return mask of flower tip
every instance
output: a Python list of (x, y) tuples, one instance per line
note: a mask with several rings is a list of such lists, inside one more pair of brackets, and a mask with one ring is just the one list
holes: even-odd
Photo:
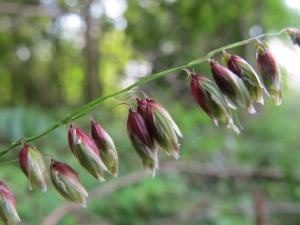
[(227, 129), (228, 128), (234, 129), (233, 130), (238, 136), (240, 134), (240, 130), (234, 123), (232, 118), (228, 121), (227, 125)]
[(254, 114), (256, 113), (256, 111), (254, 107), (252, 106), (254, 105), (251, 105), (246, 108), (246, 109), (249, 113)]
[(280, 89), (278, 92), (276, 92), (270, 93), (270, 95), (272, 99), (275, 103), (278, 107), (279, 106), (281, 105), (281, 96), (282, 94)]
[(151, 174), (151, 175), (154, 180), (156, 173), (156, 169), (154, 168), (155, 169), (150, 169), (146, 172), (150, 174)]
[(158, 162), (153, 162), (155, 163), (150, 165), (148, 164), (143, 161), (144, 171), (145, 169), (146, 173), (151, 174), (152, 178), (155, 178), (156, 170), (156, 169), (160, 169), (159, 168)]
[[(178, 144), (178, 147), (176, 151), (175, 149), (172, 153), (172, 155), (177, 161), (179, 158), (179, 148), (180, 144)], [(169, 155), (169, 154), (168, 153), (168, 155)]]
[(236, 134), (239, 135), (240, 133), (240, 132), (239, 128), (234, 125), (233, 126), (232, 128)]
[(42, 192), (44, 193), (47, 192), (47, 187), (43, 187), (45, 188), (42, 188)]
[(145, 169), (148, 174), (151, 174), (152, 178), (155, 178), (156, 170), (157, 169), (153, 169), (147, 168)]
[(106, 181), (105, 180), (104, 178), (99, 176), (98, 179), (101, 183)]
[(218, 120), (214, 118), (213, 117), (213, 121), (218, 128)]
[(86, 204), (85, 199), (81, 204), (82, 209), (83, 208), (86, 208)]
[(233, 129), (233, 130), (238, 136), (240, 133), (240, 132), (239, 128), (232, 123), (231, 123), (227, 125), (227, 127)]
[(107, 171), (107, 168), (104, 164), (104, 162), (101, 166), (104, 171)]
[(275, 104), (278, 106), (282, 105), (281, 104), (281, 99), (277, 101), (275, 101)]
[(256, 102), (261, 104), (264, 105), (264, 100), (262, 96), (260, 100), (259, 98)]
[(176, 123), (172, 120), (171, 123), (172, 121), (173, 128), (179, 137), (183, 137), (183, 136), (179, 128)]

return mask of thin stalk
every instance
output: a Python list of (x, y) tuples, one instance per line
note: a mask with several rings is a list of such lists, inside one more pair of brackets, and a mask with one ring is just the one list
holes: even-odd
[(6, 164), (8, 164), (14, 162), (19, 161), (18, 157), (17, 159), (11, 160), (6, 162), (0, 163), (0, 166), (2, 166)]
[(191, 62), (186, 65), (179, 67), (171, 69), (158, 73), (152, 75), (144, 78), (123, 89), (119, 91), (99, 98), (92, 101), (73, 112), (63, 119), (52, 125), (41, 133), (35, 136), (21, 139), (12, 143), (7, 149), (0, 152), (0, 157), (9, 152), (13, 148), (22, 144), (22, 139), (26, 142), (30, 142), (34, 140), (38, 139), (47, 134), (58, 127), (65, 124), (69, 123), (69, 120), (75, 120), (87, 114), (94, 108), (104, 101), (115, 96), (126, 92), (137, 86), (166, 75), (182, 70), (182, 69), (191, 67), (194, 65), (199, 64), (210, 59), (214, 55), (225, 50), (244, 45), (256, 40), (265, 36), (270, 36), (279, 35), (287, 29), (286, 27), (277, 33), (269, 33), (260, 35), (256, 37), (245, 40), (225, 46), (214, 50), (210, 52), (205, 56)]

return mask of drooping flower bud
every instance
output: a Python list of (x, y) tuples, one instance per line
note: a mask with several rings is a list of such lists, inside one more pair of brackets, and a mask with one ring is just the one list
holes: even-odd
[(265, 41), (261, 42), (262, 41), (257, 41), (256, 44), (256, 49), (257, 67), (267, 92), (271, 97), (274, 101), (276, 105), (280, 105), (281, 103), (281, 90), (282, 82), (281, 73), (278, 65), (276, 61), (274, 56), (270, 53), (267, 43)]
[(217, 127), (219, 121), (226, 123), (228, 128), (232, 128), (238, 135), (240, 133), (239, 128), (234, 125), (231, 113), (226, 101), (225, 100), (223, 95), (216, 85), (206, 77), (202, 75), (197, 75), (193, 73), (186, 69), (184, 69), (188, 74), (188, 82), (190, 83), (191, 91), (195, 99), (201, 108), (206, 112), (209, 117), (211, 117)]
[(286, 33), (289, 37), (295, 46), (297, 44), (300, 48), (300, 31), (298, 29), (294, 28), (287, 28), (285, 31)]
[(249, 92), (248, 91), (241, 78), (240, 78), (228, 69), (211, 60), (210, 59), (211, 72), (212, 70), (213, 77), (218, 87), (221, 91), (233, 104), (245, 109), (250, 113), (255, 113), (255, 110), (252, 104), (252, 100)]
[(16, 204), (15, 199), (13, 195), (7, 186), (1, 181), (0, 182), (0, 222), (1, 220), (7, 225), (14, 225), (18, 223), (16, 222), (20, 222), (20, 219), (16, 209)]
[(138, 98), (136, 98), (138, 104), (137, 109), (137, 113), (138, 113), (144, 117), (145, 120), (146, 117), (146, 113), (147, 107), (148, 103), (147, 105), (147, 100), (143, 100)]
[(51, 161), (50, 170), (51, 179), (55, 188), (66, 200), (71, 201), (77, 204), (81, 204), (84, 208), (86, 203), (85, 197), (89, 195), (80, 181), (76, 172), (68, 165), (64, 163), (56, 161), (57, 160), (52, 159)]
[(138, 98), (136, 98), (138, 105), (137, 112), (143, 116), (145, 120), (150, 133), (151, 133), (159, 146), (159, 147), (169, 155), (171, 155), (177, 159), (178, 159), (179, 155), (179, 146), (176, 134), (181, 137), (183, 137), (178, 127), (166, 109), (161, 105), (155, 101), (150, 99), (146, 97), (146, 100), (142, 100)]
[(234, 73), (242, 79), (248, 90), (253, 100), (262, 104), (264, 104), (263, 93), (263, 86), (258, 76), (255, 71), (250, 64), (243, 59), (238, 56), (234, 55), (227, 54), (224, 50), (223, 52), (224, 55), (223, 60), (224, 64), (228, 67), (228, 69)]
[(86, 134), (85, 132), (80, 129), (75, 127), (73, 123), (71, 123), (70, 129), (68, 135), (69, 147), (70, 145), (71, 150), (82, 166), (92, 175), (100, 181), (106, 181), (103, 177), (103, 170), (107, 170), (106, 166), (105, 166), (100, 157), (100, 154), (95, 143), (93, 139)]
[(19, 160), (20, 166), (25, 175), (28, 177), (29, 181), (29, 189), (32, 190), (34, 185), (38, 187), (38, 188), (42, 189), (43, 193), (47, 191), (47, 171), (45, 161), (43, 157), (37, 149), (32, 146), (25, 143), (24, 142), (24, 146), (22, 149), (19, 154)]
[(101, 158), (107, 169), (109, 173), (116, 177), (118, 172), (118, 156), (114, 143), (112, 139), (102, 127), (96, 122), (95, 122), (91, 116), (89, 116), (91, 120), (92, 126), (91, 124), (91, 129), (92, 137), (96, 144), (98, 148)]
[(141, 115), (130, 108), (128, 117), (127, 126), (128, 136), (130, 140), (132, 145), (137, 153), (141, 159), (143, 164), (146, 171), (152, 174), (153, 178), (155, 175), (156, 169), (158, 169), (157, 147), (154, 142), (154, 140), (152, 136), (149, 132), (146, 123)]

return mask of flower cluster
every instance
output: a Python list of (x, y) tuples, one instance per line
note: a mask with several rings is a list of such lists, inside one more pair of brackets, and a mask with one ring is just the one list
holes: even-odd
[[(210, 80), (205, 76), (192, 73), (188, 70), (184, 69), (188, 75), (188, 81), (190, 85), (192, 94), (199, 105), (215, 123), (217, 126), (219, 121), (226, 123), (228, 127), (233, 129), (236, 133), (240, 133), (239, 129), (234, 125), (230, 108), (236, 109), (238, 106), (252, 114), (256, 112), (253, 106), (253, 101), (264, 104), (263, 93), (272, 98), (276, 105), (281, 105), (281, 95), (282, 81), (280, 69), (266, 42), (260, 40), (256, 40), (256, 59), (259, 77), (253, 68), (247, 61), (236, 55), (231, 55), (224, 51), (223, 52), (223, 62), (226, 66), (223, 66), (212, 60), (208, 59), (215, 83)], [(295, 32), (291, 34), (291, 38), (296, 44), (300, 34)]]
[[(29, 181), (29, 189), (32, 190), (34, 186), (45, 192), (47, 191), (47, 169), (44, 157), (47, 156), (51, 158), (50, 171), (50, 175), (53, 185), (60, 194), (62, 196), (67, 200), (85, 207), (86, 201), (88, 194), (78, 177), (78, 174), (66, 163), (56, 161), (51, 155), (42, 154), (34, 147), (27, 144), (24, 140), (22, 141), (23, 147), (19, 154), (19, 160), (20, 166), (23, 172), (27, 177)], [(118, 172), (118, 155), (114, 144), (112, 140), (105, 130), (89, 115), (91, 122), (91, 137), (80, 129), (75, 127), (73, 122), (70, 121), (71, 124), (68, 136), (69, 145), (72, 152), (85, 170), (100, 181), (104, 181), (103, 175), (103, 171), (107, 171), (111, 174), (116, 177)], [(2, 220), (6, 225), (15, 224), (20, 221), (17, 211), (14, 197), (6, 185), (0, 181), (0, 221)]]
[[(223, 51), (223, 66), (208, 58), (214, 82), (202, 75), (193, 73), (186, 69), (192, 94), (199, 105), (217, 126), (219, 121), (226, 124), (236, 132), (240, 133), (239, 128), (234, 124), (230, 108), (236, 109), (239, 107), (251, 113), (255, 113), (253, 102), (264, 104), (264, 93), (274, 101), (276, 105), (281, 105), (281, 97), (282, 81), (280, 69), (266, 42), (256, 39), (256, 58), (258, 74), (248, 62), (240, 57)], [(156, 101), (149, 99), (145, 92), (138, 90), (144, 94), (144, 100), (132, 95), (127, 98), (135, 98), (137, 105), (136, 112), (129, 104), (129, 112), (127, 122), (127, 130), (129, 139), (134, 149), (142, 161), (145, 170), (154, 176), (159, 167), (158, 156), (158, 149), (175, 158), (179, 159), (179, 146), (177, 135), (182, 137), (181, 132), (166, 109)], [(23, 147), (19, 154), (19, 161), (21, 169), (28, 179), (30, 191), (35, 187), (47, 192), (47, 169), (44, 156), (51, 157), (50, 172), (51, 181), (58, 192), (67, 200), (85, 207), (88, 193), (80, 181), (76, 172), (66, 163), (56, 161), (51, 155), (42, 154), (34, 147), (22, 140)], [(101, 126), (89, 115), (91, 123), (91, 136), (75, 126), (73, 122), (69, 120), (71, 125), (68, 134), (68, 140), (71, 151), (84, 169), (101, 182), (105, 181), (104, 176), (104, 170), (116, 178), (118, 173), (118, 155), (113, 140)], [(13, 225), (20, 221), (16, 208), (15, 198), (7, 186), (0, 180), (0, 220), (7, 225)], [(294, 44), (300, 46), (300, 31), (294, 28), (285, 28), (286, 33)]]
[(132, 145), (137, 153), (140, 157), (144, 166), (145, 170), (152, 174), (153, 178), (155, 175), (156, 169), (158, 169), (158, 161), (157, 152), (159, 148), (167, 154), (172, 156), (178, 159), (179, 155), (179, 146), (176, 134), (181, 137), (183, 137), (179, 129), (166, 109), (161, 105), (157, 102), (148, 98), (146, 94), (143, 92), (145, 99), (143, 100), (135, 96), (138, 106), (135, 112), (130, 106), (127, 124), (128, 135)]
[[(175, 132), (180, 136), (182, 136), (177, 126), (165, 108), (155, 101), (149, 99), (146, 95), (145, 100), (136, 97), (138, 104), (137, 113), (130, 106), (127, 124), (128, 135), (133, 147), (142, 160), (145, 170), (150, 172), (154, 178), (158, 164), (158, 159), (157, 155), (158, 147), (168, 154), (173, 156), (177, 159), (179, 156), (179, 145)], [(86, 190), (80, 181), (76, 172), (67, 164), (56, 160), (50, 155), (42, 154), (34, 147), (28, 144), (22, 141), (23, 147), (19, 154), (19, 162), (22, 170), (29, 180), (29, 189), (32, 190), (35, 186), (45, 192), (47, 191), (47, 169), (44, 157), (47, 156), (51, 158), (50, 171), (50, 175), (53, 185), (60, 194), (67, 200), (85, 207), (88, 194)], [(104, 176), (104, 170), (117, 178), (118, 170), (118, 155), (113, 140), (103, 128), (89, 115), (91, 123), (91, 137), (79, 128), (75, 127), (73, 121), (70, 121), (70, 128), (68, 134), (68, 141), (70, 149), (82, 167), (95, 178), (102, 182), (105, 181)], [(0, 181), (0, 218), (7, 224), (15, 224), (20, 221), (17, 211), (14, 197), (6, 185)]]

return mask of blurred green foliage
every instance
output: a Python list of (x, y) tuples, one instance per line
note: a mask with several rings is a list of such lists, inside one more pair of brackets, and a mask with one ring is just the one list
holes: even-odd
[[(249, 38), (249, 29), (256, 25), (261, 27), (264, 33), (278, 31), (285, 27), (298, 26), (299, 16), (298, 11), (288, 8), (283, 0), (239, 0), (235, 1), (215, 0), (123, 0), (127, 8), (120, 17), (126, 20), (126, 27), (117, 24), (120, 19), (111, 18), (105, 8), (105, 1), (37, 0), (16, 0), (12, 1), (0, 1), (0, 82), (0, 146), (3, 151), (14, 141), (37, 134), (92, 99), (87, 93), (92, 88), (97, 97), (117, 91), (144, 76), (188, 63), (219, 47)], [(185, 73), (180, 72), (144, 84), (140, 88), (146, 91), (149, 97), (164, 105), (180, 128), (184, 136), (180, 141), (181, 145), (179, 162), (196, 162), (213, 165), (217, 168), (235, 168), (238, 173), (240, 168), (258, 172), (267, 169), (283, 172), (285, 178), (280, 181), (241, 177), (235, 179), (221, 178), (177, 171), (158, 174), (154, 180), (146, 174), (142, 181), (125, 187), (88, 204), (87, 208), (67, 215), (59, 221), (58, 225), (79, 224), (155, 224), (247, 225), (255, 224), (254, 190), (260, 190), (268, 203), (294, 203), (299, 213), (288, 215), (289, 211), (266, 211), (267, 224), (300, 224), (299, 200), (300, 196), (298, 173), (300, 166), (300, 127), (299, 91), (291, 90), (286, 84), (289, 77), (284, 72), (283, 105), (277, 108), (269, 98), (263, 106), (255, 105), (259, 114), (251, 115), (238, 109), (235, 113), (244, 129), (239, 136), (224, 126), (216, 127), (210, 119), (199, 107), (191, 96)], [(4, 181), (15, 195), (18, 210), (23, 224), (38, 225), (54, 210), (67, 202), (54, 190), (50, 180), (47, 193), (43, 194), (38, 190), (28, 191), (28, 180), (21, 171), (17, 162), (1, 165), (0, 180)], [(119, 179), (142, 169), (142, 165), (127, 139), (126, 130), (127, 108), (122, 106), (114, 106), (134, 92), (130, 92), (104, 102), (91, 115), (102, 125), (113, 138), (119, 154)], [(77, 171), (82, 182), (89, 192), (116, 181), (106, 173), (107, 182), (101, 184), (82, 169), (71, 153), (67, 141), (68, 126), (64, 126), (31, 143), (43, 153), (51, 154), (58, 160), (68, 163)], [(230, 54), (239, 54), (255, 66), (255, 51), (252, 43), (229, 51)], [(74, 14), (79, 16), (81, 27), (72, 29), (64, 27), (63, 20)], [(1, 158), (1, 163), (16, 159), (21, 147), (16, 147)], [(211, 77), (208, 64), (204, 63), (194, 67), (195, 72)], [(74, 124), (89, 133), (89, 118), (79, 118)], [(96, 90), (89, 78), (92, 73), (89, 66), (97, 72), (96, 80), (99, 85)], [(159, 152), (160, 162), (173, 162), (174, 159)], [(95, 6), (98, 2), (100, 6), (97, 12), (88, 14), (87, 7)], [(89, 29), (86, 25), (87, 19), (91, 20)], [(136, 105), (133, 100), (128, 100), (129, 104)], [(280, 39), (288, 41), (283, 34)], [(215, 59), (220, 60), (220, 56), (216, 54)], [(91, 49), (86, 46), (89, 41)], [(85, 36), (88, 31), (91, 37)]]

